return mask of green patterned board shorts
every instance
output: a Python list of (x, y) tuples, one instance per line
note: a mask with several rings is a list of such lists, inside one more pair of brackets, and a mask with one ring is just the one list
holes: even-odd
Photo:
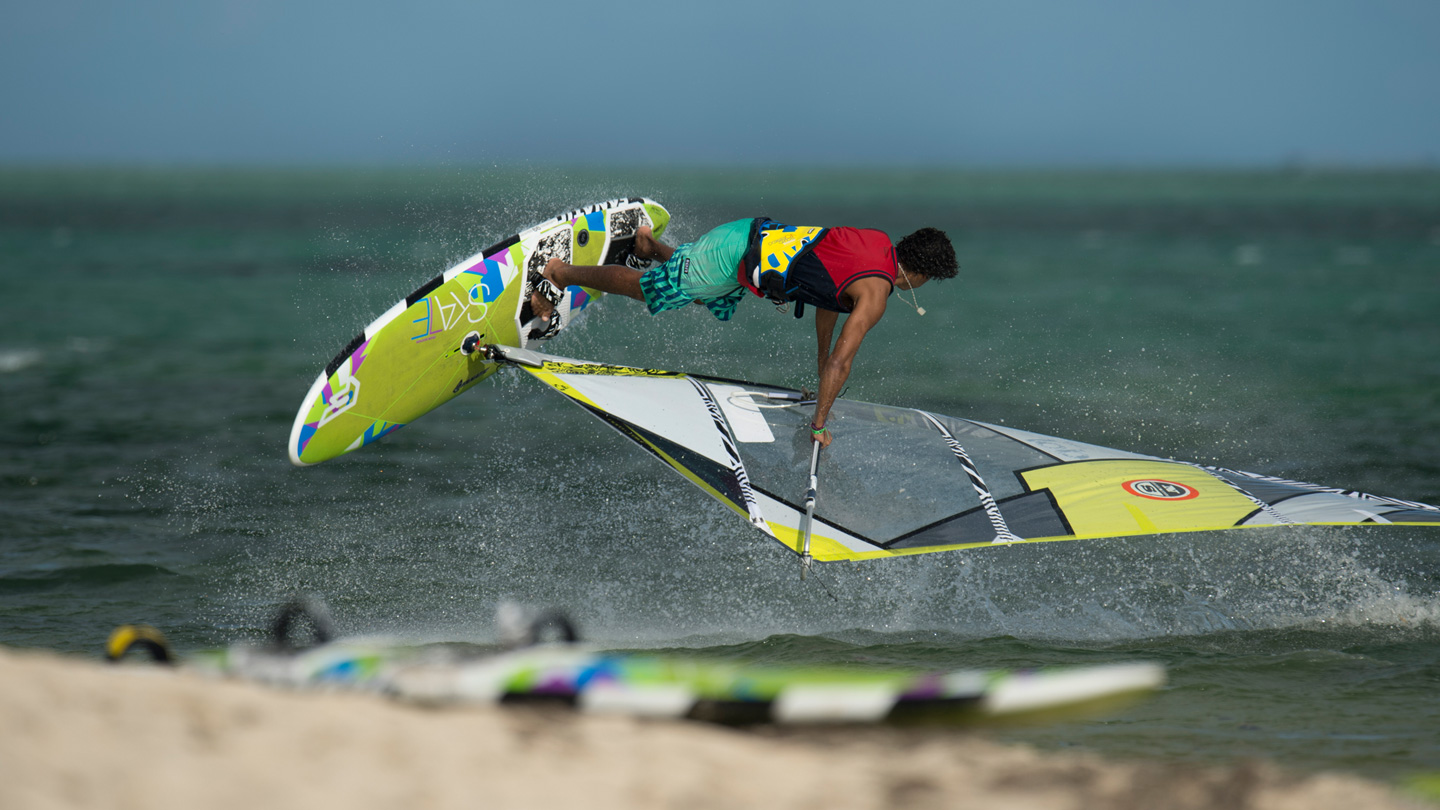
[(667, 262), (652, 268), (641, 276), (639, 283), (649, 311), (653, 315), (692, 303), (699, 303), (707, 307), (718, 320), (729, 320), (746, 291), (738, 279), (738, 267), (748, 245), (752, 219), (744, 219), (718, 226), (692, 243), (680, 245)]

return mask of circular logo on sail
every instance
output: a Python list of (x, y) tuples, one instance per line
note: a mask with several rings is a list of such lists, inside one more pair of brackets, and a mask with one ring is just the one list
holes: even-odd
[(1138, 479), (1124, 482), (1122, 487), (1129, 493), (1146, 498), (1160, 500), (1185, 500), (1197, 497), (1199, 493), (1194, 488), (1175, 482), (1159, 479)]

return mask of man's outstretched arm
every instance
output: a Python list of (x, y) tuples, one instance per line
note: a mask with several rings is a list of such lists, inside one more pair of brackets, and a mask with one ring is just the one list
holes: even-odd
[(831, 351), (834, 327), (838, 318), (838, 313), (816, 307), (815, 312), (815, 325), (817, 341), (817, 375), (822, 376)]
[[(813, 420), (813, 424), (818, 427), (825, 427), (829, 412), (849, 376), (853, 360), (865, 336), (884, 314), (889, 285), (876, 280), (880, 287), (878, 291), (869, 289), (855, 290), (851, 293), (856, 300), (853, 310), (846, 319), (840, 334), (821, 371), (819, 393)], [(817, 435), (815, 440), (828, 447), (833, 437), (827, 431)], [(860, 279), (853, 286), (859, 285), (872, 279)]]

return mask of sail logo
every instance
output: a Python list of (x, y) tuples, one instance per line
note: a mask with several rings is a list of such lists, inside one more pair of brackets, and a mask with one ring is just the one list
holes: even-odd
[(1186, 500), (1198, 497), (1199, 491), (1186, 485), (1161, 479), (1137, 479), (1125, 482), (1121, 485), (1128, 493), (1141, 497), (1157, 500)]

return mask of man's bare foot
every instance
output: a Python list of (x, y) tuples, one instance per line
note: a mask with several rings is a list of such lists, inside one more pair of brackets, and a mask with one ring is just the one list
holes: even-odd
[[(542, 273), (544, 278), (554, 284), (556, 288), (563, 291), (567, 286), (558, 276), (571, 266), (557, 258), (551, 258), (547, 263)], [(548, 319), (554, 311), (555, 305), (540, 291), (532, 289), (530, 296), (531, 309), (538, 318)]]
[(649, 226), (640, 226), (636, 231), (634, 255), (638, 258), (644, 260), (650, 260), (661, 258), (658, 249), (658, 243), (653, 237), (653, 229)]
[(538, 292), (532, 292), (530, 295), (530, 304), (534, 316), (544, 320), (548, 320), (553, 312), (554, 307), (547, 298)]

